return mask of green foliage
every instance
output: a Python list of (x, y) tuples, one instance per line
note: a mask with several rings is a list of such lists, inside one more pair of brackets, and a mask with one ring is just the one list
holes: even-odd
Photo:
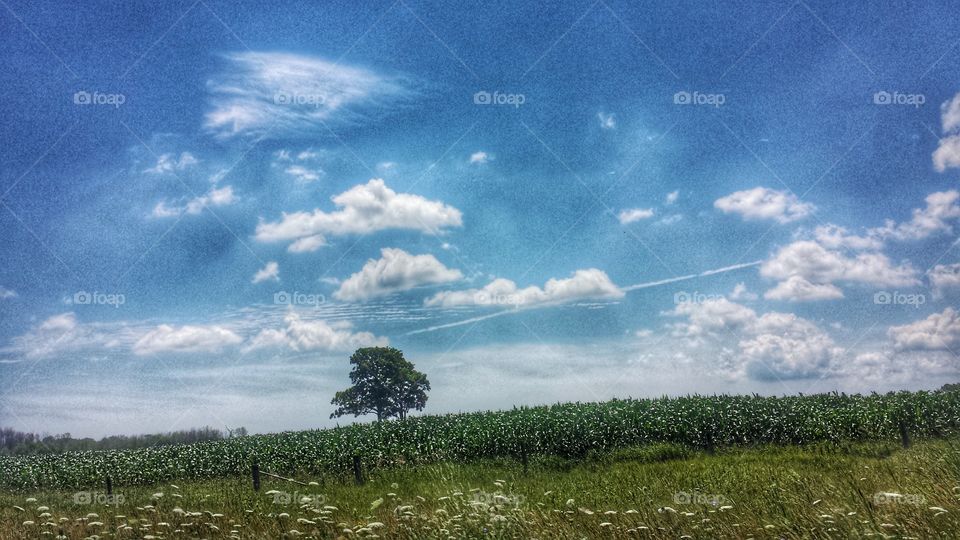
[(461, 462), (503, 457), (515, 459), (523, 448), (530, 457), (546, 455), (580, 459), (592, 450), (599, 451), (661, 443), (671, 443), (701, 449), (751, 445), (784, 445), (852, 441), (899, 441), (901, 421), (915, 440), (957, 433), (960, 426), (960, 393), (923, 391), (864, 395), (829, 394), (787, 397), (737, 396), (703, 396), (563, 404), (506, 411), (414, 417), (405, 420), (351, 425), (333, 429), (250, 436), (195, 444), (106, 452), (73, 452), (61, 454), (0, 458), (0, 486), (17, 488), (97, 486), (109, 474), (116, 485), (148, 484), (179, 479), (204, 479), (247, 474), (254, 459), (265, 470), (279, 474), (313, 473), (334, 475), (349, 469), (352, 455), (360, 455), (367, 470), (374, 470), (410, 463)]
[(350, 375), (352, 386), (336, 394), (331, 403), (338, 406), (330, 418), (348, 415), (361, 416), (367, 414), (376, 414), (378, 421), (393, 417), (403, 420), (410, 409), (421, 410), (425, 406), (430, 385), (426, 375), (416, 370), (413, 364), (404, 358), (402, 351), (391, 347), (370, 347), (358, 349), (351, 357), (350, 362), (353, 366)]

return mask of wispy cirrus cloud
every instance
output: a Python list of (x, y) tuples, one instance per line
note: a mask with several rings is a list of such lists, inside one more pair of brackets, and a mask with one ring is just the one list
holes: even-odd
[(395, 76), (380, 74), (368, 69), (342, 65), (316, 57), (286, 53), (250, 51), (225, 55), (228, 66), (208, 82), (210, 109), (205, 116), (205, 127), (219, 137), (226, 138), (241, 135), (263, 136), (269, 132), (288, 135), (304, 135), (326, 130), (323, 124), (333, 122), (355, 123), (370, 119), (413, 95), (409, 80)]

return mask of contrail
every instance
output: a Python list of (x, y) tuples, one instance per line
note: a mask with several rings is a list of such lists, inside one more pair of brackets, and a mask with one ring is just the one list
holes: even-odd
[(403, 335), (411, 335), (459, 326), (476, 322), (512, 313), (518, 310), (512, 309), (497, 312), (460, 321), (429, 327), (408, 332)]
[[(706, 271), (696, 274), (692, 274), (656, 281), (637, 284), (621, 288), (622, 291), (627, 292), (698, 278), (760, 265), (763, 261), (760, 260), (751, 262), (739, 264)], [(406, 336), (439, 330), (474, 323), (512, 313), (515, 313), (522, 310), (516, 309), (510, 309), (455, 322), (438, 325), (416, 330), (405, 333)]]
[(697, 274), (693, 274), (666, 279), (657, 281), (642, 283), (624, 287), (621, 290), (625, 292), (653, 287), (666, 284), (698, 278), (754, 266), (760, 265), (763, 261), (759, 260), (751, 262), (739, 264), (702, 272)]

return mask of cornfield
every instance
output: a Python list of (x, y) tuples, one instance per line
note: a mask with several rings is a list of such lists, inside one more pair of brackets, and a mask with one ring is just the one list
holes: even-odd
[(358, 455), (367, 469), (440, 462), (462, 462), (484, 458), (518, 457), (522, 454), (579, 457), (587, 453), (661, 442), (675, 443), (701, 448), (770, 444), (778, 445), (877, 440), (900, 440), (905, 430), (911, 438), (940, 437), (957, 433), (960, 426), (960, 392), (924, 391), (863, 395), (828, 394), (785, 397), (739, 396), (691, 396), (676, 398), (614, 400), (600, 403), (575, 403), (489, 412), (414, 417), (406, 420), (353, 425), (331, 429), (260, 435), (202, 443), (132, 450), (77, 452), (0, 458), (0, 486), (11, 489), (100, 487), (107, 476), (117, 485), (153, 484), (178, 479), (198, 480), (248, 474), (252, 463), (257, 462), (263, 469), (282, 474), (343, 474)]

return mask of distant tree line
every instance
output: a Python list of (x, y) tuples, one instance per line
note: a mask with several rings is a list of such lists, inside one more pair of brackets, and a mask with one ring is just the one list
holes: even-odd
[(9, 428), (0, 428), (0, 455), (19, 455), (53, 453), (69, 451), (131, 449), (178, 444), (185, 444), (246, 436), (248, 431), (242, 427), (233, 429), (227, 428), (225, 432), (211, 427), (204, 427), (156, 434), (136, 435), (115, 435), (96, 440), (92, 438), (74, 438), (68, 433), (53, 435), (22, 432)]

